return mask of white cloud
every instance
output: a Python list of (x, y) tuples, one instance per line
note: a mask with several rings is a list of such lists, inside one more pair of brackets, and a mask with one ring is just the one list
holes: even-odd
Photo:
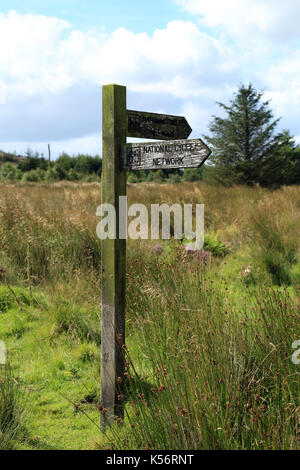
[(156, 91), (157, 89), (178, 96), (192, 93), (205, 83), (217, 82), (233, 71), (235, 64), (229, 49), (213, 38), (201, 32), (198, 27), (190, 22), (176, 21), (169, 23), (165, 29), (154, 31), (153, 36), (149, 36), (145, 33), (137, 34), (120, 27), (110, 35), (104, 35), (96, 32), (84, 33), (71, 29), (69, 24), (59, 19), (30, 15), (21, 15), (12, 11), (6, 16), (0, 14), (0, 41), (6, 45), (0, 50), (0, 99), (2, 103), (11, 96), (17, 93), (31, 95), (45, 91), (56, 92), (62, 89), (66, 89), (80, 81), (95, 83), (104, 83), (118, 80), (127, 83), (129, 87), (139, 90)]
[(250, 42), (260, 40), (263, 38), (274, 41), (288, 41), (300, 38), (299, 18), (300, 4), (299, 0), (289, 0), (285, 2), (281, 0), (188, 0), (173, 0), (190, 13), (201, 16), (201, 22), (209, 27), (223, 29), (232, 36)]
[[(258, 78), (265, 84), (265, 97), (272, 100), (272, 107), (277, 116), (282, 116), (282, 120), (281, 125), (289, 129), (299, 125), (300, 93), (300, 50), (292, 53), (273, 64), (263, 73), (257, 73)], [(299, 127), (297, 129), (299, 133)]]
[(31, 94), (43, 89), (55, 90), (60, 87), (69, 85), (69, 81), (62, 66), (62, 62), (57, 63), (57, 45), (61, 37), (62, 33), (70, 27), (68, 23), (59, 19), (32, 15), (21, 15), (13, 11), (6, 15), (0, 14), (0, 41), (1, 45), (0, 56), (0, 73), (2, 88), (1, 99), (2, 103), (10, 93), (20, 92), (22, 93)]
[[(44, 143), (55, 142), (55, 148), (72, 152), (78, 151), (99, 152), (99, 136), (101, 131), (101, 85), (107, 83), (126, 84), (128, 91), (128, 108), (185, 115), (194, 129), (193, 136), (207, 132), (207, 125), (213, 113), (218, 113), (214, 101), (228, 102), (239, 83), (252, 81), (255, 87), (264, 88), (275, 107), (275, 115), (285, 115), (284, 127), (292, 127), (292, 132), (299, 135), (300, 129), (296, 115), (299, 108), (300, 82), (300, 53), (288, 49), (283, 59), (279, 55), (276, 60), (269, 55), (270, 47), (264, 48), (262, 44), (241, 48), (238, 43), (230, 43), (219, 40), (200, 30), (201, 26), (185, 21), (171, 21), (165, 28), (154, 31), (152, 35), (144, 33), (137, 34), (124, 28), (119, 28), (109, 35), (95, 30), (84, 32), (75, 29), (68, 23), (57, 18), (34, 15), (22, 15), (12, 11), (6, 15), (0, 14), (0, 137), (1, 147), (6, 142), (10, 149), (19, 149), (19, 144), (26, 148), (28, 144), (37, 149), (43, 148)], [(195, 13), (203, 15), (203, 21), (214, 26), (223, 26), (242, 35), (243, 23), (240, 19), (249, 7), (247, 25), (257, 25), (248, 0), (220, 2), (216, 0), (184, 2), (180, 2)], [(277, 1), (273, 0), (275, 6), (269, 22), (261, 26), (270, 37), (278, 12)], [(260, 0), (262, 19), (268, 0)], [(258, 6), (258, 0), (251, 0), (251, 4)], [(233, 6), (237, 8), (236, 15), (232, 15)]]
[(170, 98), (177, 108), (170, 111), (174, 114), (181, 105), (181, 100), (205, 96), (213, 96), (212, 90), (219, 89), (222, 82), (234, 81), (236, 65), (231, 51), (215, 39), (200, 31), (192, 22), (174, 21), (168, 24), (165, 29), (155, 30), (152, 36), (143, 33), (138, 35), (121, 27), (108, 36), (94, 30), (86, 33), (72, 29), (71, 25), (59, 19), (33, 15), (21, 15), (15, 12), (11, 12), (7, 15), (0, 14), (0, 41), (6, 45), (0, 49), (0, 139), (5, 142), (24, 141), (29, 140), (33, 142), (74, 138), (96, 133), (100, 126), (100, 85), (112, 82), (126, 84), (134, 105), (136, 95), (150, 94), (154, 110), (170, 112), (167, 108)]

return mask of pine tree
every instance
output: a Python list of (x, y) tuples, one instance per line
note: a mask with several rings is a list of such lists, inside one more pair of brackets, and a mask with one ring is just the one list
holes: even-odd
[(208, 127), (212, 135), (204, 137), (213, 151), (206, 173), (206, 177), (223, 184), (247, 184), (260, 183), (266, 180), (266, 173), (275, 161), (281, 146), (281, 134), (275, 134), (275, 129), (280, 119), (273, 120), (273, 115), (269, 107), (269, 101), (262, 102), (263, 92), (257, 92), (250, 83), (248, 86), (241, 85), (228, 106), (222, 103), (217, 103), (225, 112), (224, 118), (214, 116)]

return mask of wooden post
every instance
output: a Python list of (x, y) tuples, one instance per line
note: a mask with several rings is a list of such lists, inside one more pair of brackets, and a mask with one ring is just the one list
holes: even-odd
[[(126, 110), (126, 87), (113, 84), (103, 86), (102, 103), (102, 127), (103, 148), (102, 155), (103, 159), (102, 168), (102, 204), (111, 204), (115, 210), (116, 220), (116, 239), (108, 238), (102, 240), (102, 309), (101, 360), (101, 425), (104, 429), (107, 424), (113, 423), (114, 417), (124, 418), (124, 380), (125, 360), (124, 356), (125, 344), (126, 247), (126, 224), (127, 220), (126, 203), (124, 208), (124, 198), (119, 198), (126, 196), (126, 169), (156, 169), (163, 165), (170, 168), (184, 168), (201, 166), (211, 152), (201, 139), (187, 141), (183, 140), (170, 141), (169, 138), (186, 139), (192, 130), (184, 117), (180, 116), (172, 116)], [(164, 140), (169, 140), (168, 145), (163, 142), (157, 142), (150, 145), (145, 155), (145, 148), (148, 144), (126, 144), (126, 136), (149, 138), (159, 137)]]
[(126, 171), (121, 169), (121, 154), (123, 146), (126, 142), (127, 132), (126, 93), (126, 87), (112, 84), (103, 86), (102, 91), (102, 137), (103, 141), (102, 154), (103, 158), (102, 179), (102, 204), (106, 203), (114, 205), (116, 212), (116, 239), (108, 239), (102, 240), (102, 296), (101, 375), (101, 425), (104, 429), (107, 424), (112, 423), (114, 415), (123, 418), (124, 414), (124, 407), (123, 400), (119, 396), (123, 394), (124, 386), (124, 370), (125, 366), (124, 359), (125, 331), (125, 297), (126, 239), (119, 239), (119, 196), (126, 196)]
[(6, 357), (7, 353), (6, 350), (6, 346), (4, 342), (0, 340), (0, 366), (6, 364)]

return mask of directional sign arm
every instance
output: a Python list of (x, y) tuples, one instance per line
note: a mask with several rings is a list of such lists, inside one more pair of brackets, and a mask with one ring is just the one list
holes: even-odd
[(121, 158), (121, 165), (122, 169), (135, 170), (174, 169), (175, 168), (196, 168), (201, 166), (209, 156), (211, 152), (205, 143), (200, 139), (190, 139), (188, 140), (177, 140), (166, 142), (165, 141), (157, 142), (134, 143), (124, 145)]
[(131, 137), (166, 140), (177, 139), (187, 139), (192, 130), (184, 116), (176, 116), (128, 110), (127, 109), (128, 129), (127, 137)]

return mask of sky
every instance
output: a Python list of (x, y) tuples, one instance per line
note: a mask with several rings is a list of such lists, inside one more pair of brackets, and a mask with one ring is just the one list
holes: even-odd
[(252, 83), (257, 90), (263, 91), (265, 100), (269, 100), (275, 118), (282, 117), (277, 130), (288, 129), (300, 144), (300, 30), (299, 26), (300, 0), (193, 0), (109, 0), (8, 0), (0, 0), (0, 149), (23, 154), (28, 147), (46, 155), (49, 142), (54, 158), (64, 151), (73, 154), (81, 152), (101, 155), (101, 87), (109, 82), (127, 86), (127, 105), (129, 109), (184, 115), (194, 130), (190, 137), (197, 138), (207, 134), (212, 115), (220, 115), (221, 111), (216, 102), (229, 103), (240, 84)]

